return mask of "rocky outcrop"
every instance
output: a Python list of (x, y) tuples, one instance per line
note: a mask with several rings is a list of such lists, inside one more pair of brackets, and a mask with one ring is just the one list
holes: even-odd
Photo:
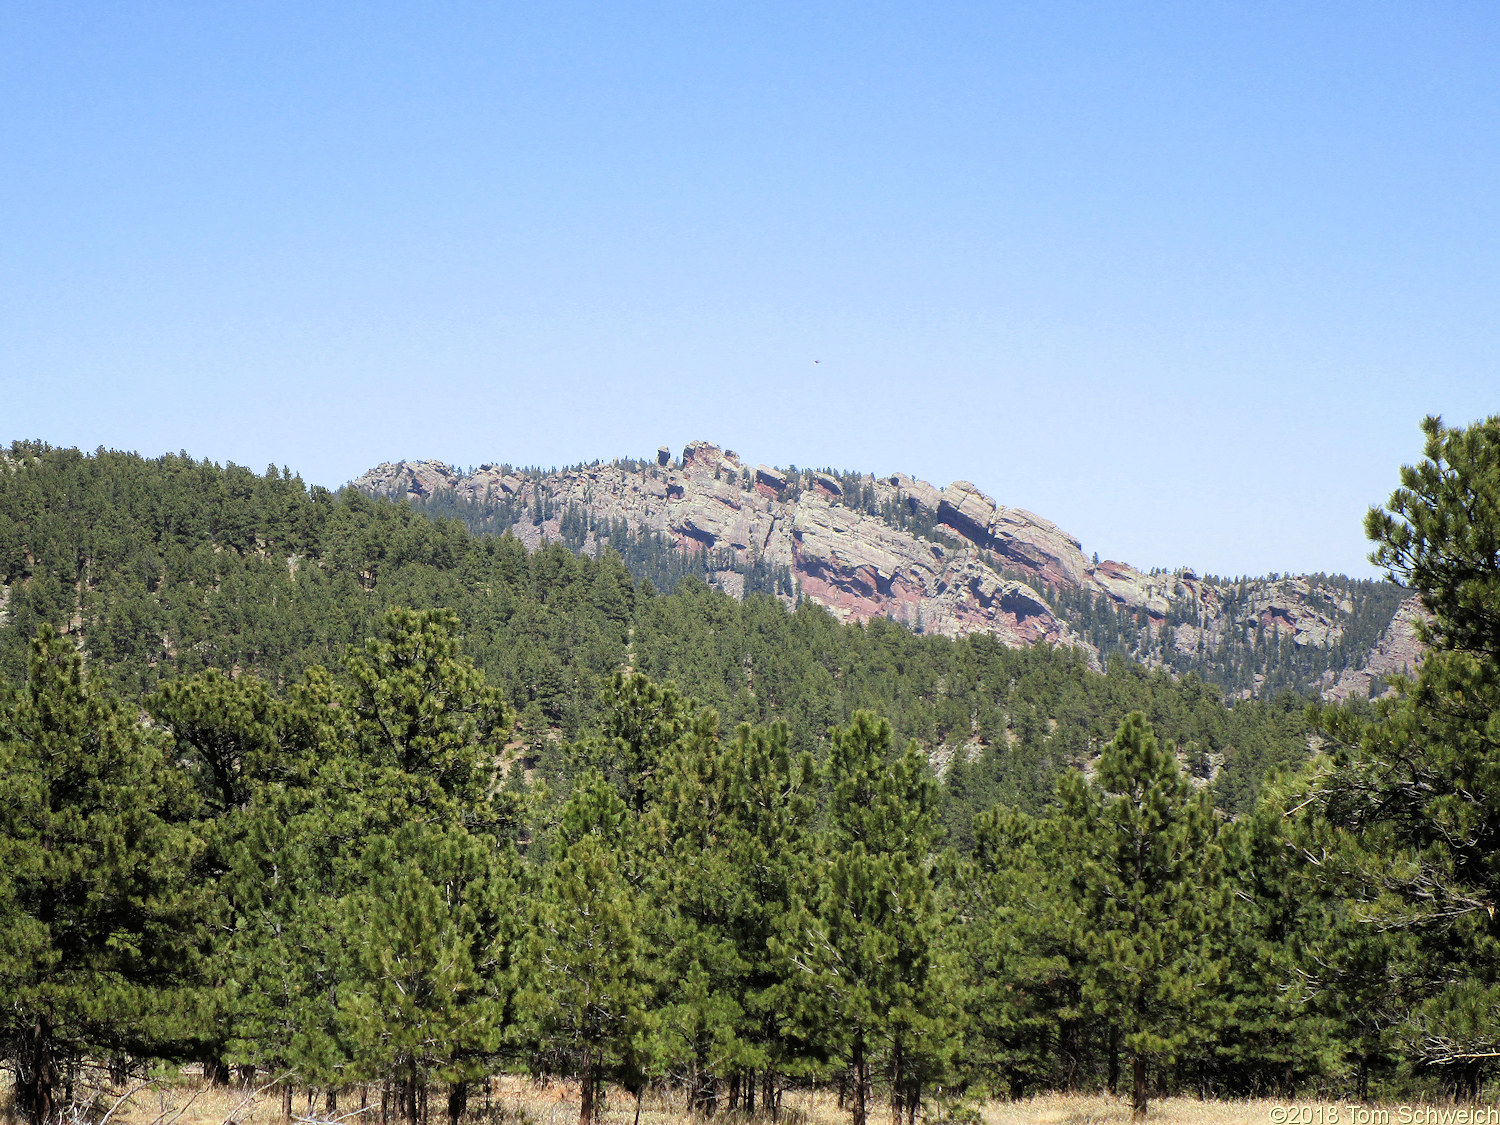
[[(697, 440), (683, 449), (678, 469), (659, 452), (654, 464), (622, 463), (523, 478), (490, 464), (468, 475), (435, 461), (384, 463), (352, 482), (363, 491), (398, 497), (427, 498), (443, 488), (472, 501), (515, 499), (529, 513), (542, 493), (556, 514), (549, 525), (518, 518), (514, 532), (531, 546), (559, 535), (559, 516), (570, 504), (586, 507), (599, 522), (622, 520), (634, 531), (651, 530), (668, 535), (684, 549), (727, 550), (742, 560), (756, 558), (789, 568), (801, 593), (846, 622), (886, 617), (922, 631), (954, 636), (976, 631), (992, 633), (1009, 644), (1078, 642), (1070, 629), (1054, 615), (1041, 593), (1023, 580), (1003, 576), (984, 556), (997, 541), (987, 531), (996, 514), (994, 503), (967, 484), (943, 490), (899, 475), (874, 483), (881, 500), (907, 496), (934, 515), (946, 496), (978, 519), (960, 550), (894, 528), (877, 516), (844, 506), (844, 487), (828, 473), (790, 473), (763, 465), (747, 470), (736, 453)], [(1052, 527), (1034, 517), (1001, 524), (1023, 566), (1032, 557), (1054, 562), (1033, 529)], [(744, 583), (726, 570), (714, 583), (732, 593)], [(1045, 565), (1033, 569), (1039, 576), (1049, 574)]]
[(763, 465), (758, 465), (756, 470), (755, 483), (757, 490), (763, 495), (773, 499), (779, 498), (786, 488), (787, 484), (787, 478), (785, 474), (773, 468)]
[(1412, 595), (1401, 606), (1387, 628), (1360, 667), (1344, 670), (1323, 694), (1327, 698), (1338, 700), (1384, 694), (1391, 690), (1385, 682), (1392, 676), (1414, 676), (1424, 654), (1419, 629), (1431, 619), (1422, 606), (1418, 595)]
[(995, 502), (969, 482), (955, 481), (942, 491), (937, 510), (938, 518), (959, 535), (979, 543), (987, 543), (989, 536), (989, 525), (996, 511)]
[[(1140, 637), (1130, 655), (1170, 670), (1232, 645), (1253, 648), (1271, 635), (1299, 647), (1330, 648), (1342, 640), (1351, 608), (1305, 577), (1276, 577), (1236, 583), (1202, 579), (1189, 570), (1143, 572), (1119, 561), (1090, 562), (1077, 539), (1035, 513), (999, 505), (970, 481), (956, 481), (941, 489), (902, 473), (860, 477), (746, 465), (738, 455), (706, 441), (693, 441), (674, 464), (667, 446), (651, 462), (624, 461), (550, 473), (521, 473), (489, 463), (468, 474), (432, 460), (381, 464), (352, 483), (363, 491), (398, 497), (425, 498), (444, 490), (478, 503), (510, 504), (516, 534), (531, 546), (559, 535), (561, 515), (572, 507), (589, 511), (598, 525), (621, 521), (633, 531), (656, 531), (686, 550), (712, 550), (714, 560), (761, 561), (789, 569), (800, 592), (846, 622), (885, 617), (919, 630), (952, 636), (985, 631), (1012, 645), (1046, 642), (1081, 645), (1098, 655), (1082, 634), (1083, 606), (1110, 606)], [(1324, 680), (1329, 691), (1347, 694), (1414, 660), (1414, 634), (1400, 613), (1373, 654)], [(732, 565), (709, 577), (719, 587), (738, 596), (745, 583)], [(535, 523), (540, 498), (553, 518)], [(1057, 607), (1065, 601), (1074, 607), (1072, 619)]]

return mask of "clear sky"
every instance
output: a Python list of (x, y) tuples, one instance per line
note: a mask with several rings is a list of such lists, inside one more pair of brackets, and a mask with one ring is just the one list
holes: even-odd
[(908, 472), (942, 485), (955, 478), (1051, 518), (1104, 557), (1229, 574), (1328, 569), (1369, 574), (1359, 521), (1417, 455), (1423, 414), (1464, 423), (1500, 410), (1500, 4), (1482, 3), (697, 3), (0, 3), (0, 436), (288, 466), (333, 487), (383, 459), (548, 465), (646, 454), (702, 436), (760, 462)]

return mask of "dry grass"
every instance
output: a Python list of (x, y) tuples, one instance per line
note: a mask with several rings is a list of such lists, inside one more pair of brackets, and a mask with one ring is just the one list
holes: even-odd
[[(1011, 1102), (987, 1103), (980, 1111), (984, 1125), (1128, 1125), (1131, 1120), (1130, 1098), (1082, 1094), (1052, 1094)], [(1287, 1103), (1266, 1100), (1202, 1101), (1191, 1098), (1173, 1097), (1151, 1102), (1148, 1118), (1152, 1125), (1270, 1125), (1270, 1109)]]
[[(87, 1112), (75, 1113), (73, 1125), (98, 1125), (107, 1117), (107, 1125), (283, 1125), (282, 1091), (272, 1084), (256, 1089), (211, 1086), (192, 1072), (173, 1079), (114, 1088), (102, 1074), (95, 1073), (92, 1100)], [(500, 1076), (471, 1090), (466, 1125), (576, 1125), (580, 1099), (577, 1081), (535, 1081), (519, 1076)], [(293, 1103), (293, 1125), (380, 1125), (380, 1091), (379, 1087), (342, 1089), (337, 1110), (329, 1112), (321, 1093), (310, 1101), (305, 1091), (296, 1092)], [(823, 1092), (787, 1091), (783, 1101), (780, 1125), (848, 1125), (848, 1114), (838, 1110), (835, 1096)], [(689, 1111), (685, 1094), (675, 1090), (648, 1090), (641, 1101), (639, 1125), (705, 1125)], [(599, 1125), (634, 1125), (637, 1107), (634, 1097), (622, 1089), (609, 1088), (597, 1110)], [(433, 1089), (428, 1114), (431, 1125), (446, 1125), (446, 1104), (441, 1090)], [(714, 1125), (748, 1125), (768, 1119), (719, 1112)], [(390, 1105), (391, 1122), (400, 1125), (395, 1104)], [(90, 1091), (79, 1090), (81, 1101)]]
[[(208, 1086), (197, 1074), (185, 1073), (180, 1077), (127, 1089), (112, 1088), (102, 1078), (90, 1113), (75, 1115), (73, 1125), (132, 1125), (283, 1125), (281, 1090), (271, 1084), (258, 1090)], [(520, 1076), (501, 1076), (472, 1091), (465, 1125), (576, 1125), (580, 1093), (576, 1081), (533, 1081)], [(976, 1107), (982, 1125), (1131, 1125), (1129, 1098), (1082, 1094), (1049, 1094), (1012, 1102), (989, 1102)], [(1189, 1098), (1164, 1098), (1152, 1102), (1148, 1125), (1277, 1125), (1273, 1110), (1286, 1108), (1287, 1102), (1268, 1100), (1205, 1101)], [(302, 1125), (380, 1125), (380, 1089), (342, 1090), (337, 1112), (329, 1113), (320, 1095), (310, 1105), (305, 1092), (298, 1092), (293, 1103), (294, 1121)], [(784, 1093), (779, 1125), (849, 1125), (849, 1112), (840, 1110), (832, 1092), (795, 1090)], [(681, 1090), (652, 1090), (642, 1100), (639, 1125), (707, 1125), (691, 1113)], [(601, 1125), (634, 1125), (635, 1099), (623, 1089), (608, 1089), (599, 1114)], [(720, 1112), (713, 1125), (769, 1125), (766, 1118)], [(431, 1125), (446, 1125), (446, 1106), (440, 1090), (433, 1090), (428, 1112)], [(888, 1125), (889, 1111), (881, 1104), (872, 1107), (871, 1125)], [(954, 1125), (929, 1104), (926, 1125)], [(391, 1122), (400, 1125), (393, 1104)], [(361, 1114), (361, 1102), (371, 1107)]]

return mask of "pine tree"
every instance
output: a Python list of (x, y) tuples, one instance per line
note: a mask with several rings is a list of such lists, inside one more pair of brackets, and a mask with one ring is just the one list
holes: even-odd
[(656, 855), (649, 892), (664, 908), (657, 944), (663, 951), (661, 1008), (664, 1050), (688, 1080), (696, 1108), (712, 1113), (721, 1083), (729, 1085), (730, 1109), (755, 1107), (757, 1078), (770, 1097), (777, 1073), (802, 1052), (784, 1035), (774, 994), (781, 977), (769, 945), (790, 905), (793, 889), (804, 882), (813, 806), (809, 783), (814, 774), (810, 757), (793, 758), (784, 724), (763, 728), (742, 725), (727, 745), (717, 738), (717, 715), (701, 711), (662, 763), (658, 796), (645, 822)]
[(527, 1022), (530, 1040), (539, 1050), (557, 1054), (577, 1070), (581, 1086), (580, 1125), (595, 1122), (598, 1089), (610, 1073), (640, 1071), (649, 1066), (653, 1035), (647, 1007), (650, 994), (648, 954), (643, 938), (645, 907), (623, 876), (621, 854), (635, 846), (628, 809), (616, 791), (601, 775), (591, 772), (582, 777), (565, 807), (552, 858), (543, 874), (523, 955), (519, 1006)]
[(353, 681), (351, 778), (361, 804), (374, 804), (363, 841), (344, 861), (352, 865), (342, 917), (350, 959), (347, 980), (339, 996), (344, 1030), (360, 1067), (367, 1073), (395, 1073), (401, 1082), (403, 1111), (414, 1122), (419, 1098), (433, 1076), (450, 1083), (449, 1114), (456, 1122), (483, 1058), (499, 1048), (510, 1016), (514, 948), (520, 937), (517, 916), (517, 861), (508, 843), (519, 813), (512, 795), (497, 786), (513, 717), (498, 693), (458, 650), (457, 618), (449, 612), (391, 609), (385, 617), (383, 634), (345, 661)]
[(1082, 999), (1120, 1032), (1120, 1046), (1130, 1060), (1133, 1115), (1143, 1118), (1148, 1108), (1150, 1068), (1171, 1062), (1201, 1034), (1205, 999), (1219, 982), (1225, 965), (1220, 937), (1230, 903), (1212, 808), (1205, 791), (1193, 796), (1172, 750), (1158, 742), (1141, 712), (1130, 713), (1100, 759), (1093, 783), (1076, 773), (1065, 778), (1059, 789), (1064, 829), (1070, 836), (1073, 892), (1082, 914), (1078, 943), (1086, 960)]
[[(1076, 1042), (1081, 1021), (1077, 964), (1082, 962), (1064, 842), (1057, 822), (1002, 808), (987, 811), (975, 820), (975, 852), (962, 861), (950, 860), (947, 882), (953, 888), (960, 925), (953, 928), (963, 958), (968, 1031), (965, 1040), (965, 1063), (982, 1091), (1019, 1098), (1036, 1089), (1065, 1088), (1072, 1077), (1057, 1058), (1059, 1045)], [(1119, 1075), (1111, 1073), (1108, 1084), (1113, 1088)]]
[(956, 1043), (956, 1015), (945, 992), (946, 970), (937, 940), (942, 918), (932, 884), (932, 838), (937, 791), (928, 764), (914, 744), (890, 762), (893, 738), (889, 721), (858, 711), (847, 726), (833, 731), (827, 773), (830, 789), (825, 853), (828, 864), (813, 907), (803, 905), (788, 917), (788, 935), (773, 946), (802, 974), (787, 983), (788, 1004), (802, 1024), (847, 1066), (853, 1086), (853, 1125), (866, 1125), (873, 1067), (883, 1060), (890, 1080), (893, 1119), (916, 1110), (924, 1081), (944, 1066)]
[(171, 770), (163, 752), (163, 740), (139, 724), (134, 712), (89, 684), (75, 646), (43, 626), (34, 640), (27, 683), (0, 716), (0, 987), (6, 998), (0, 1032), (16, 1074), (15, 1101), (24, 1119), (37, 1124), (57, 1120), (64, 1109), (62, 1091), (82, 1057), (170, 1054), (195, 1034), (201, 1009), (195, 978), (198, 904), (186, 877), (198, 845), (183, 820), (190, 806), (185, 778)]
[(1401, 483), (1384, 510), (1371, 509), (1365, 528), (1377, 546), (1370, 559), (1417, 590), (1433, 618), (1424, 635), (1430, 647), (1414, 680), (1398, 680), (1396, 698), (1376, 703), (1372, 720), (1349, 710), (1321, 712), (1319, 719), (1334, 741), (1333, 761), (1318, 795), (1325, 815), (1339, 829), (1339, 853), (1350, 869), (1352, 912), (1385, 953), (1381, 1012), (1394, 1030), (1390, 1042), (1412, 1061), (1446, 1075), (1455, 1091), (1473, 1097), (1500, 1050), (1500, 925), (1495, 916), (1500, 897), (1500, 825), (1493, 813), (1500, 801), (1500, 421), (1500, 415), (1463, 429), (1446, 428), (1436, 417), (1424, 421), (1426, 461), (1401, 469)]
[(514, 718), (498, 690), (490, 686), (470, 659), (459, 656), (459, 620), (451, 611), (392, 608), (385, 614), (381, 637), (373, 638), (344, 662), (355, 685), (353, 738), (364, 768), (388, 780), (403, 794), (398, 799), (426, 818), (457, 817), (464, 826), (489, 830), (499, 811), (490, 799)]
[(314, 667), (292, 688), (276, 708), (277, 767), (251, 778), (248, 805), (220, 839), (226, 868), (217, 883), (227, 925), (218, 942), (228, 1021), (226, 1055), (236, 1064), (268, 1071), (282, 1083), (284, 1115), (289, 1118), (295, 1085), (336, 1087), (351, 1060), (340, 1018), (341, 995), (352, 973), (346, 899), (359, 880), (358, 859), (372, 832), (378, 833), (384, 817), (376, 796), (364, 793), (358, 763), (351, 758), (350, 700), (324, 669)]
[(341, 929), (353, 939), (353, 967), (339, 1016), (357, 1066), (367, 1077), (396, 1076), (402, 1112), (409, 1123), (419, 1120), (419, 1100), (433, 1077), (449, 1084), (448, 1118), (455, 1125), (466, 1107), (469, 1083), (482, 1075), (486, 1061), (500, 1050), (511, 1027), (514, 949), (520, 937), (515, 908), (519, 899), (509, 854), (495, 850), (492, 841), (455, 826), (440, 832), (424, 826), (401, 831), (371, 847), (361, 859), (366, 869), (362, 886), (348, 897)]
[(205, 1074), (219, 1084), (228, 1080), (227, 1047), (234, 1034), (234, 1010), (228, 1005), (226, 989), (232, 969), (227, 947), (244, 920), (237, 915), (235, 895), (225, 892), (233, 855), (247, 830), (249, 808), (256, 789), (285, 772), (286, 757), (281, 738), (284, 708), (262, 680), (250, 673), (233, 679), (214, 669), (168, 683), (143, 702), (156, 723), (175, 740), (175, 760), (184, 766), (200, 797), (196, 829), (204, 844), (194, 876), (217, 891), (206, 897), (204, 921), (207, 941), (204, 971), (215, 1010), (205, 1024), (202, 1055)]

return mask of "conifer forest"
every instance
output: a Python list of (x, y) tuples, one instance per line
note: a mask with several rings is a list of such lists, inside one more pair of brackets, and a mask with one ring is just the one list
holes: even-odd
[(963, 1120), (965, 1101), (1108, 1088), (1144, 1116), (1162, 1095), (1479, 1098), (1498, 1078), (1500, 1021), (1500, 416), (1464, 429), (1426, 421), (1426, 448), (1366, 524), (1375, 563), (1424, 600), (1426, 658), (1384, 698), (1333, 705), (1302, 695), (1236, 698), (1197, 677), (1068, 648), (916, 634), (885, 620), (842, 626), (820, 607), (777, 596), (777, 574), (737, 602), (684, 568), (653, 585), (610, 549), (593, 559), (557, 542), (535, 549), (402, 502), (308, 487), (291, 471), (15, 443), (0, 466), (0, 1054), (13, 1077), (12, 1112), (33, 1125), (73, 1121), (80, 1067), (106, 1067), (123, 1082), (165, 1065), (198, 1065), (209, 1080), (278, 1089), (290, 1118), (295, 1096), (375, 1090), (380, 1121), (463, 1121), (479, 1084), (502, 1072), (575, 1080), (580, 1125), (599, 1119), (601, 1099), (671, 1085), (700, 1113), (776, 1117), (786, 1090), (835, 1090), (852, 1123)]

